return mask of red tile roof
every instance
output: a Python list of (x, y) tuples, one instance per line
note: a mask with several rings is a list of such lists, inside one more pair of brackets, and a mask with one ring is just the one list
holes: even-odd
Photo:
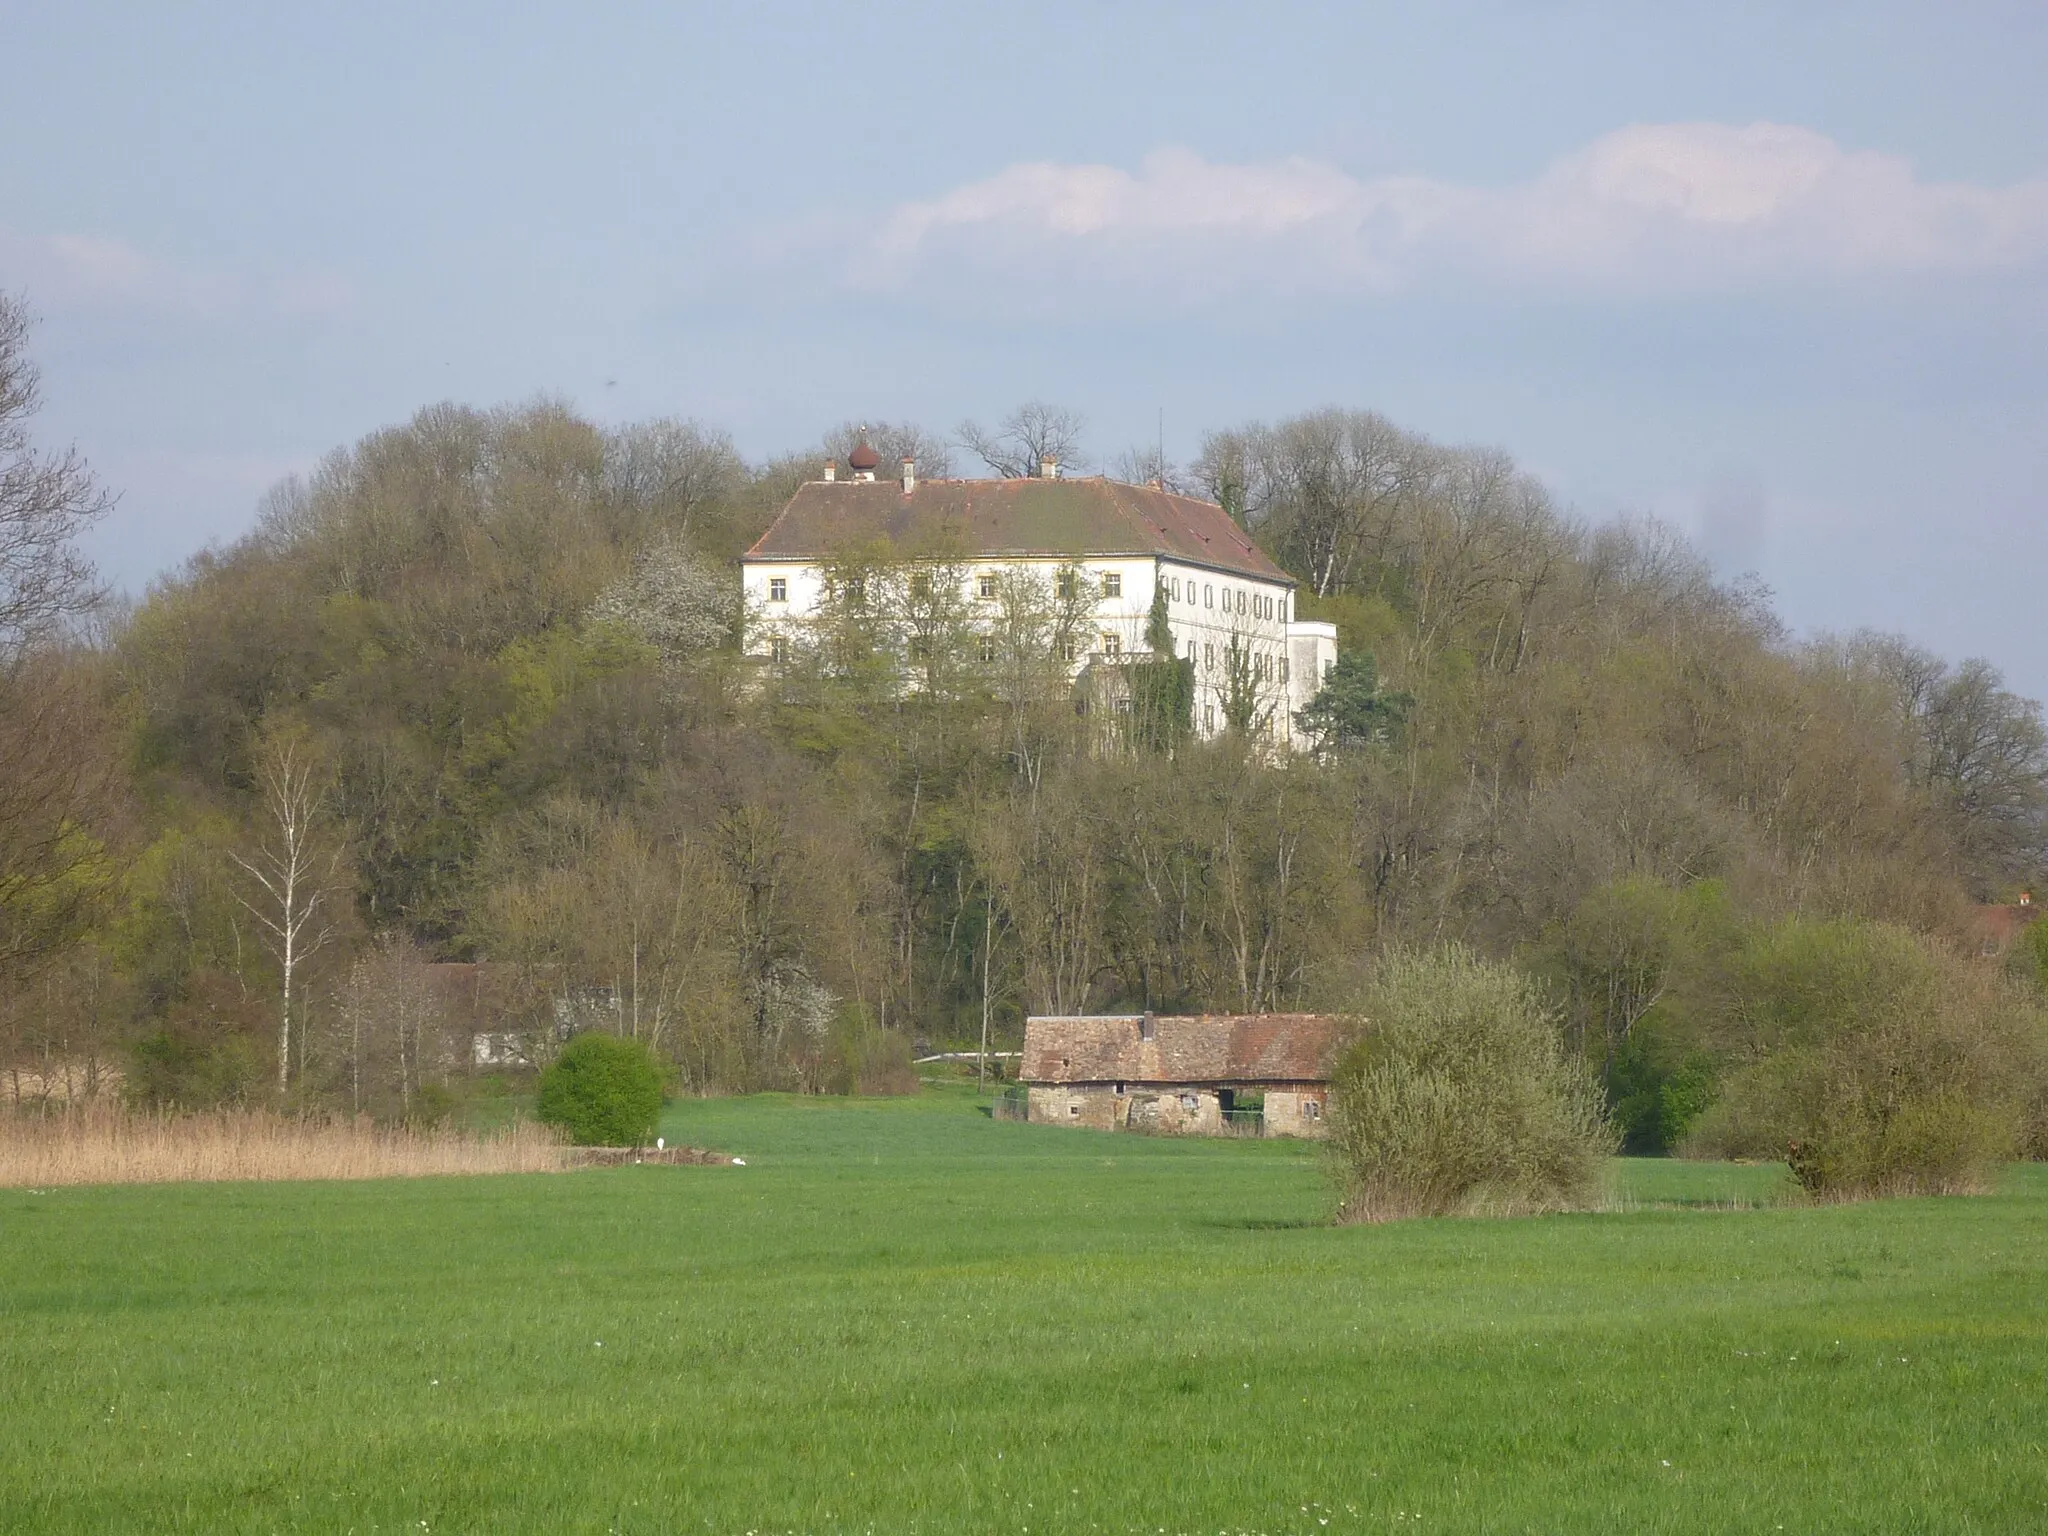
[(1098, 477), (1077, 479), (919, 480), (907, 495), (898, 480), (814, 482), (803, 485), (745, 558), (752, 560), (817, 559), (878, 538), (905, 550), (954, 551), (963, 556), (1068, 556), (1155, 555), (1291, 586), (1294, 579), (1269, 559), (1217, 504), (1153, 488)]
[(1054, 1084), (1121, 1082), (1153, 1084), (1233, 1084), (1326, 1082), (1348, 1021), (1332, 1015), (1266, 1014), (1250, 1015), (1154, 1016), (1151, 1039), (1144, 1038), (1142, 1016), (1035, 1016), (1028, 1019), (1020, 1077), (1025, 1083)]

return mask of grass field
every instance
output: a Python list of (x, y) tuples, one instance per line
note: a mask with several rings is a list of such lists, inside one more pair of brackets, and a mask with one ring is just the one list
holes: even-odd
[(1161, 1141), (992, 1122), (960, 1091), (903, 1101), (708, 1100), (671, 1109), (668, 1136), (739, 1152), (748, 1166), (354, 1183), (0, 1191), (0, 1531), (653, 1532), (2037, 1531), (2048, 1528), (2048, 1169), (2017, 1169), (1997, 1196), (1817, 1209), (1765, 1208), (1773, 1170), (1623, 1163), (1618, 1212), (1584, 1216), (1335, 1229), (1315, 1153), (1292, 1143)]

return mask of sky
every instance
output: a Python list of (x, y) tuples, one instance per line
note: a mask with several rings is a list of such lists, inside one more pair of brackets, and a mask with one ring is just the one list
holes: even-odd
[(10, 132), (0, 159), (0, 287), (30, 302), (46, 400), (38, 435), (80, 448), (122, 500), (90, 542), (109, 578), (135, 592), (200, 548), (246, 533), (267, 486), (429, 403), (561, 399), (606, 424), (672, 414), (725, 428), (752, 458), (806, 446), (847, 419), (913, 420), (942, 431), (1037, 397), (1083, 410), (1098, 463), (1163, 432), (1169, 457), (1192, 458), (1205, 431), (1331, 405), (1370, 409), (1441, 441), (1505, 447), (1584, 519), (1653, 514), (1689, 531), (1725, 576), (1759, 575), (1796, 633), (1870, 626), (1996, 663), (2029, 696), (2048, 697), (2048, 630), (2038, 620), (2048, 521), (2048, 4), (1973, 0), (1939, 3), (1377, 4), (794, 5), (0, 4), (0, 71)]

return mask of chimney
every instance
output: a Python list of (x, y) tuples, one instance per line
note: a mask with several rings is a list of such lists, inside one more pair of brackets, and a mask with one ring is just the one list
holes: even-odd
[(1040, 477), (1046, 480), (1057, 480), (1059, 476), (1058, 459), (1049, 456), (1040, 459), (1039, 470)]
[(903, 493), (907, 495), (915, 491), (917, 485), (916, 468), (916, 461), (913, 456), (905, 455), (901, 461), (901, 480)]
[(1155, 1014), (1148, 1010), (1141, 1015), (1140, 1022), (1140, 1041), (1152, 1041), (1155, 1037)]
[(823, 469), (823, 481), (830, 483), (836, 481), (836, 460), (826, 460)]

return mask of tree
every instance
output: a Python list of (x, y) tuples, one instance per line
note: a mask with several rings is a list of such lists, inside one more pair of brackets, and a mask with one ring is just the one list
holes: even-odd
[(1144, 751), (1173, 754), (1192, 734), (1195, 682), (1193, 661), (1175, 655), (1166, 588), (1157, 583), (1144, 635), (1150, 658), (1129, 660), (1123, 669), (1130, 702), (1126, 734), (1131, 744)]
[(1583, 1205), (1596, 1194), (1604, 1161), (1615, 1145), (1585, 1066), (1564, 1051), (1556, 1023), (1534, 982), (1506, 966), (1454, 945), (1430, 951), (1395, 951), (1379, 960), (1358, 1002), (1361, 1032), (1332, 1072), (1331, 1148), (1345, 1186), (1345, 1218), (1372, 1221), (1408, 1216), (1557, 1209)]
[(1341, 652), (1316, 694), (1296, 716), (1298, 726), (1324, 749), (1349, 750), (1390, 743), (1397, 737), (1413, 701), (1407, 694), (1387, 694), (1380, 691), (1376, 660), (1370, 651)]
[(250, 852), (231, 855), (255, 888), (239, 898), (264, 932), (280, 970), (280, 1002), (276, 1087), (280, 1098), (288, 1092), (294, 987), (304, 965), (334, 936), (329, 904), (340, 859), (340, 848), (328, 839), (327, 811), (331, 780), (317, 751), (304, 735), (288, 729), (276, 732), (262, 745), (257, 766), (258, 813), (261, 830)]
[(740, 589), (729, 566), (695, 555), (679, 537), (658, 538), (639, 554), (630, 572), (607, 586), (590, 608), (589, 617), (593, 622), (614, 624), (658, 651), (667, 665), (678, 666), (706, 651), (735, 644), (743, 617)]
[(74, 539), (109, 511), (114, 501), (74, 450), (47, 456), (34, 449), (26, 425), (40, 406), (40, 377), (25, 348), (31, 319), (20, 301), (0, 292), (0, 665), (12, 670), (26, 655), (53, 638), (96, 603), (101, 593), (93, 567), (75, 547)]
[(577, 1035), (541, 1075), (535, 1113), (542, 1122), (563, 1127), (577, 1146), (643, 1146), (658, 1124), (662, 1100), (661, 1075), (645, 1046), (639, 1042), (592, 1031)]
[(651, 525), (680, 541), (688, 541), (709, 513), (736, 498), (747, 484), (746, 466), (727, 434), (690, 421), (662, 419), (632, 425), (607, 435), (603, 452), (604, 495), (614, 517), (614, 538), (642, 537)]
[(0, 958), (14, 973), (60, 948), (77, 934), (109, 877), (105, 845), (95, 831), (114, 795), (116, 754), (90, 676), (63, 653), (64, 641), (102, 595), (94, 572), (73, 541), (113, 505), (74, 450), (48, 456), (34, 448), (26, 425), (40, 405), (39, 373), (25, 350), (30, 319), (21, 302), (0, 293)]
[(1048, 460), (1070, 470), (1087, 466), (1079, 442), (1087, 420), (1080, 412), (1034, 400), (1011, 412), (994, 430), (987, 430), (971, 420), (963, 421), (957, 429), (961, 444), (981, 458), (997, 474), (1006, 478), (1036, 478)]

